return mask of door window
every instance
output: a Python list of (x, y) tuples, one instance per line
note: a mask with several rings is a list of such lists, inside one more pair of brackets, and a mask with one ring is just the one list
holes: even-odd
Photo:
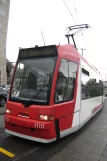
[(74, 96), (75, 83), (76, 79), (77, 67), (77, 63), (75, 63), (71, 61), (66, 59), (62, 59), (61, 62), (58, 74), (57, 84), (56, 86), (55, 99), (55, 103), (64, 102), (72, 100)]

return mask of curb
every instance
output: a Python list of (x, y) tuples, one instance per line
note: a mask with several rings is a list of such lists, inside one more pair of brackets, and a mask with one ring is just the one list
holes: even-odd
[(4, 108), (0, 108), (0, 115), (4, 115), (6, 110), (6, 106), (2, 107)]
[(0, 115), (4, 115), (6, 113), (4, 112), (5, 113), (0, 113)]

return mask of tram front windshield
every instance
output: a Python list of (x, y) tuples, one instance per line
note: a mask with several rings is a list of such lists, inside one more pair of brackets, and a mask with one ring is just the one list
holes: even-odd
[(19, 60), (17, 65), (16, 70), (13, 81), (12, 89), (10, 97), (12, 102), (13, 101), (17, 102), (26, 103), (30, 102), (33, 104), (48, 104), (49, 102), (50, 89), (51, 87), (54, 70), (55, 66), (56, 58), (54, 57), (47, 57), (45, 58), (35, 58), (25, 59)]

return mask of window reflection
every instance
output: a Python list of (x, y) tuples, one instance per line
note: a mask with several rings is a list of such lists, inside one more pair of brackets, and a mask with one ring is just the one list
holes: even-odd
[(64, 59), (62, 59), (60, 66), (59, 72), (58, 75), (57, 85), (56, 89), (55, 98), (55, 102), (63, 102), (68, 101), (73, 99), (74, 91), (76, 76), (77, 68), (77, 64), (68, 60)]
[(103, 94), (103, 84), (100, 77), (99, 76), (95, 74), (95, 75), (92, 73), (91, 72), (89, 76), (83, 73), (82, 72), (81, 83), (82, 95), (82, 99), (94, 98), (95, 97), (102, 96)]
[(12, 100), (16, 99), (23, 99), (23, 100), (27, 99), (31, 100), (33, 99), (41, 103), (41, 102), (45, 101), (44, 102), (50, 101), (48, 100), (48, 96), (50, 91), (50, 87), (52, 82), (53, 74), (56, 58), (41, 58), (37, 59), (25, 59), (18, 62), (18, 65), (16, 70), (14, 79), (13, 84), (12, 92), (11, 96)]

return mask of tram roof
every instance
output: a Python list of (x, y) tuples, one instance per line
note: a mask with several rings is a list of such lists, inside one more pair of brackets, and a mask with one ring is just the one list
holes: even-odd
[(78, 51), (74, 46), (73, 44), (66, 44), (64, 45), (58, 45), (57, 47), (58, 51), (58, 55), (62, 57), (66, 55), (69, 57), (73, 57), (78, 60), (77, 61), (79, 64), (81, 59), (89, 66), (96, 72), (96, 73), (101, 75), (98, 70), (85, 59)]
[[(77, 63), (81, 63), (80, 62), (81, 59), (96, 72), (99, 73), (97, 69), (88, 62), (78, 51), (74, 46), (73, 44), (66, 44), (62, 45), (58, 44), (60, 45), (53, 45), (41, 46), (37, 46), (30, 48), (20, 48), (19, 53), (19, 58), (22, 57), (24, 57), (24, 55), (29, 56), (27, 55), (31, 56), (31, 54), (32, 56), (31, 51), (34, 51), (34, 55), (35, 55), (35, 51), (37, 51), (37, 55), (39, 54), (38, 51), (41, 50), (41, 54), (42, 53), (43, 48), (48, 57), (50, 55), (50, 51), (52, 51), (52, 55), (56, 54), (55, 53), (55, 50), (59, 51), (58, 52), (58, 56), (60, 57), (64, 57), (68, 58), (68, 59), (72, 57)], [(48, 55), (47, 53), (48, 50)], [(42, 56), (44, 55), (43, 53)], [(31, 52), (28, 52), (29, 51)]]

